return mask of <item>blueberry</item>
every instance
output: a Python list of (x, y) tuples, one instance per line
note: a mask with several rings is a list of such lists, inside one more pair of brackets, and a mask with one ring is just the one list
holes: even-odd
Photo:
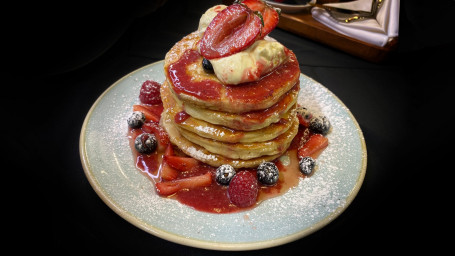
[(276, 165), (272, 162), (262, 162), (257, 168), (257, 175), (258, 179), (262, 184), (269, 185), (273, 185), (277, 183), (279, 176), (279, 171)]
[(216, 181), (220, 184), (224, 185), (228, 185), (236, 173), (235, 169), (231, 165), (225, 164), (220, 166), (216, 169)]
[(324, 135), (325, 135), (329, 132), (331, 125), (327, 117), (325, 116), (316, 116), (312, 117), (309, 124), (309, 128), (312, 132), (317, 133)]
[(305, 175), (309, 175), (313, 172), (315, 165), (315, 161), (312, 157), (308, 156), (307, 157), (303, 157), (299, 162), (299, 168), (300, 172), (304, 174)]
[(132, 128), (140, 128), (144, 123), (146, 119), (144, 113), (143, 113), (139, 111), (134, 111), (129, 117), (127, 120), (128, 126)]
[(205, 58), (203, 58), (202, 65), (206, 72), (212, 73), (214, 72), (213, 67), (210, 61)]
[(140, 153), (147, 154), (149, 154), (155, 151), (157, 147), (157, 140), (154, 134), (147, 133), (143, 133), (136, 137), (135, 142), (135, 146), (136, 150)]

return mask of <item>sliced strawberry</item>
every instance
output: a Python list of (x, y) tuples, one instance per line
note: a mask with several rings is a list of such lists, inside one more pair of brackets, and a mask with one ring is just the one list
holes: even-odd
[(328, 145), (328, 138), (327, 138), (320, 134), (313, 134), (308, 140), (302, 147), (298, 149), (298, 155), (299, 159), (304, 158), (302, 157), (310, 156), (314, 159), (316, 159)]
[(161, 178), (162, 178), (168, 181), (176, 179), (178, 177), (179, 171), (178, 171), (172, 167), (168, 164), (166, 163), (168, 162), (163, 161), (161, 165)]
[(151, 80), (146, 80), (142, 85), (140, 91), (139, 98), (142, 103), (147, 104), (158, 104), (162, 102), (160, 94), (160, 90), (161, 84), (155, 81)]
[(299, 124), (305, 127), (308, 127), (309, 123), (307, 119), (306, 119), (302, 116), (301, 115), (297, 115), (297, 116), (299, 120)]
[(157, 182), (156, 185), (157, 192), (161, 195), (165, 196), (170, 195), (182, 189), (189, 189), (199, 187), (203, 187), (208, 186), (212, 183), (212, 179), (211, 172), (207, 172), (206, 174), (180, 179), (176, 179), (171, 181)]
[(251, 10), (255, 11), (259, 11), (262, 15), (263, 20), (264, 24), (263, 29), (262, 27), (260, 38), (262, 39), (268, 34), (276, 27), (279, 22), (279, 15), (277, 11), (271, 6), (264, 1), (260, 0), (245, 0), (241, 2), (251, 9)]
[(228, 56), (241, 51), (253, 44), (260, 34), (262, 23), (260, 18), (249, 8), (243, 5), (237, 4), (233, 4), (218, 13), (208, 26), (200, 43), (200, 50), (203, 57), (207, 59), (213, 59)]
[(263, 38), (271, 32), (278, 25), (279, 21), (279, 15), (277, 11), (273, 8), (267, 5), (269, 7), (266, 7), (262, 13), (264, 24), (264, 25), (261, 32), (261, 38)]
[(165, 155), (171, 156), (174, 155), (174, 151), (173, 147), (171, 143), (169, 143), (168, 146), (167, 146), (165, 151), (164, 154)]
[(146, 120), (147, 121), (159, 122), (160, 120), (161, 114), (163, 110), (163, 106), (161, 105), (133, 105), (133, 111), (139, 111), (145, 114)]
[(234, 204), (239, 207), (247, 207), (251, 206), (256, 203), (258, 192), (258, 184), (256, 175), (249, 171), (240, 171), (233, 177), (229, 185), (228, 190), (228, 194), (230, 201)]
[(160, 150), (165, 150), (169, 143), (170, 143), (168, 134), (167, 133), (158, 123), (159, 122), (146, 122), (142, 127), (143, 132), (152, 133), (156, 136), (159, 145), (158, 145)]
[[(161, 178), (162, 178), (169, 181), (169, 180), (173, 180), (177, 178), (179, 173), (179, 171), (172, 167), (165, 161), (163, 160), (161, 164)], [(169, 143), (166, 148), (164, 155), (171, 156), (174, 154), (172, 145), (173, 144)]]
[(148, 105), (145, 104), (142, 106), (150, 112), (160, 117), (162, 113), (164, 108), (162, 104)]
[(195, 159), (190, 157), (184, 157), (168, 155), (165, 155), (163, 159), (166, 162), (172, 167), (180, 171), (186, 171), (190, 170), (198, 165), (199, 162)]

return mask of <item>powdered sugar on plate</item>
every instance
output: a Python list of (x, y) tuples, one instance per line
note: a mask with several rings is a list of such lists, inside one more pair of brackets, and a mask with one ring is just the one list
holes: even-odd
[(203, 248), (223, 250), (239, 250), (264, 248), (289, 242), (307, 235), (321, 228), (339, 215), (355, 197), (362, 183), (366, 168), (366, 148), (362, 133), (355, 119), (344, 104), (334, 95), (323, 86), (304, 75), (300, 76), (301, 89), (297, 102), (314, 113), (326, 115), (332, 124), (332, 129), (328, 135), (329, 145), (317, 160), (317, 168), (311, 176), (300, 181), (297, 187), (291, 189), (284, 195), (266, 200), (256, 207), (248, 211), (229, 214), (213, 214), (197, 211), (176, 201), (161, 197), (156, 194), (153, 183), (135, 167), (133, 158), (126, 135), (127, 127), (126, 120), (132, 110), (132, 106), (138, 102), (138, 93), (141, 85), (147, 78), (163, 83), (165, 79), (163, 72), (163, 60), (141, 68), (124, 77), (107, 89), (94, 104), (87, 116), (81, 131), (80, 151), (85, 173), (92, 186), (105, 203), (121, 216), (136, 226), (159, 237), (178, 243)]

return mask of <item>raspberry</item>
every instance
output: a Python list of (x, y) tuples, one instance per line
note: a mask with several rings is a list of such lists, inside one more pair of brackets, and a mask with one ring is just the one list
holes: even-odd
[(157, 104), (161, 103), (160, 89), (161, 85), (159, 83), (152, 80), (146, 80), (142, 85), (140, 91), (139, 98), (142, 104)]
[(256, 177), (252, 172), (248, 171), (240, 171), (233, 177), (229, 185), (228, 190), (228, 194), (230, 201), (234, 204), (239, 207), (247, 207), (251, 206), (256, 203), (258, 192), (258, 183)]

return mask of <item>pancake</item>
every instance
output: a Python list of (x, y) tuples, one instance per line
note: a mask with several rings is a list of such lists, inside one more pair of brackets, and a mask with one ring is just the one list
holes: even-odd
[(247, 131), (242, 131), (231, 129), (221, 126), (211, 124), (191, 117), (181, 123), (175, 123), (179, 131), (185, 130), (189, 132), (196, 133), (200, 136), (205, 138), (228, 143), (244, 143), (268, 141), (286, 132), (292, 126), (292, 116), (290, 112), (279, 121), (259, 130)]
[(200, 108), (232, 113), (241, 113), (265, 109), (270, 107), (275, 104), (293, 87), (298, 83), (300, 72), (299, 64), (293, 52), (285, 48), (287, 59), (284, 63), (267, 74), (257, 81), (245, 83), (238, 85), (230, 85), (222, 84), (214, 74), (206, 72), (202, 66), (202, 57), (197, 50), (197, 44), (201, 37), (200, 33), (193, 32), (174, 45), (166, 55), (164, 67), (165, 73), (170, 84), (171, 90), (176, 97), (185, 104), (190, 104)]
[(210, 123), (224, 126), (233, 129), (246, 131), (250, 131), (264, 128), (279, 121), (284, 116), (289, 113), (296, 103), (300, 87), (297, 83), (290, 91), (286, 93), (282, 99), (274, 105), (266, 109), (247, 112), (235, 114), (236, 113), (229, 113), (201, 108), (190, 104), (185, 104), (183, 105), (185, 112), (196, 118)]
[(202, 162), (210, 165), (216, 167), (220, 166), (224, 164), (228, 164), (232, 166), (237, 169), (240, 168), (253, 168), (257, 167), (261, 163), (267, 161), (272, 161), (276, 159), (282, 155), (280, 154), (263, 156), (246, 160), (238, 159), (233, 159), (209, 152), (204, 148), (185, 139), (178, 131), (172, 123), (172, 119), (170, 119), (163, 111), (163, 115), (160, 121), (160, 125), (165, 128), (170, 138), (171, 143), (177, 146), (181, 151), (187, 155), (196, 159)]
[(180, 134), (189, 141), (193, 143), (201, 146), (210, 152), (224, 156), (233, 159), (239, 159), (246, 160), (266, 155), (271, 155), (282, 154), (289, 146), (292, 140), (297, 133), (299, 125), (298, 118), (294, 116), (291, 127), (286, 132), (271, 140), (262, 142), (240, 143), (227, 143), (205, 138), (184, 129), (180, 130)]
[(169, 85), (166, 80), (161, 87), (161, 95), (164, 108), (169, 109), (169, 114), (174, 117), (174, 124), (181, 133), (187, 132), (196, 133), (202, 137), (222, 142), (233, 143), (242, 143), (268, 141), (275, 138), (286, 132), (291, 127), (294, 107), (283, 115), (276, 123), (273, 123), (261, 129), (246, 131), (237, 130), (222, 126), (213, 124), (193, 117), (186, 114), (184, 121), (175, 121), (175, 116), (183, 112), (183, 108), (177, 104), (169, 91)]

